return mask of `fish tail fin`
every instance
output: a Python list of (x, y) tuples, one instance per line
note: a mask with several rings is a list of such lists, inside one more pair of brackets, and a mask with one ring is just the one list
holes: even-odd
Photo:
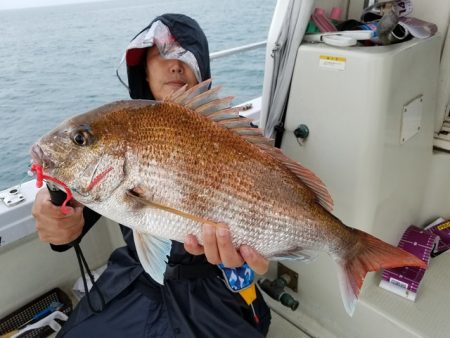
[(407, 266), (426, 268), (427, 264), (423, 261), (412, 254), (407, 252), (400, 248), (391, 245), (377, 238), (357, 229), (350, 229), (355, 232), (358, 239), (356, 245), (352, 246), (350, 251), (345, 252), (343, 256), (334, 258), (338, 265), (338, 276), (342, 299), (347, 313), (352, 316), (354, 312), (360, 290), (367, 272), (377, 271), (383, 268), (393, 268)]

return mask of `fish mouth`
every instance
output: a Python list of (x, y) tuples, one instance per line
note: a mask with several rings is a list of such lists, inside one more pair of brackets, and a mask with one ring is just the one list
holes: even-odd
[(35, 163), (39, 165), (44, 169), (51, 169), (55, 167), (54, 163), (38, 144), (34, 144), (31, 148), (30, 152), (32, 159), (33, 163)]

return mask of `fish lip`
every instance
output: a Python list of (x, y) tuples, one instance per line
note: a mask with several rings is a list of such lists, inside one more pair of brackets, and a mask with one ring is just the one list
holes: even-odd
[(31, 148), (30, 152), (32, 159), (33, 163), (35, 163), (43, 167), (43, 169), (50, 169), (55, 168), (55, 164), (54, 163), (38, 144), (34, 144)]

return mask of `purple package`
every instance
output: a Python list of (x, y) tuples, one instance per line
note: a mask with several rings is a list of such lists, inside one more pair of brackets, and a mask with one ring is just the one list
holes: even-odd
[[(416, 295), (421, 281), (425, 273), (425, 269), (414, 267), (401, 267), (399, 268), (385, 269), (382, 275), (382, 279), (380, 283), (380, 287), (411, 300), (415, 301)], [(437, 244), (439, 239), (436, 235), (432, 233), (411, 225), (404, 233), (398, 245), (401, 248), (413, 254), (428, 264), (433, 247)]]
[(450, 220), (446, 220), (442, 218), (440, 218), (425, 228), (425, 230), (436, 235), (440, 238), (438, 245), (436, 246), (431, 254), (432, 258), (450, 249)]

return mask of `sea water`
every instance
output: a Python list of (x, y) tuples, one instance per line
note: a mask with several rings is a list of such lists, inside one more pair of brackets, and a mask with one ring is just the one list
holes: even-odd
[[(156, 16), (167, 12), (187, 14), (197, 20), (208, 38), (211, 52), (217, 51), (255, 42), (266, 40), (276, 0), (210, 0), (120, 1), (116, 0), (0, 11), (0, 127), (0, 191), (30, 178), (26, 176), (30, 164), (29, 147), (42, 135), (68, 117), (86, 111), (115, 100), (128, 99), (128, 92), (116, 77), (115, 72), (128, 42)], [(234, 104), (241, 103), (261, 95), (264, 65), (265, 49), (261, 48), (225, 58), (213, 60), (211, 64), (213, 83), (223, 85), (223, 94), (235, 96)]]

